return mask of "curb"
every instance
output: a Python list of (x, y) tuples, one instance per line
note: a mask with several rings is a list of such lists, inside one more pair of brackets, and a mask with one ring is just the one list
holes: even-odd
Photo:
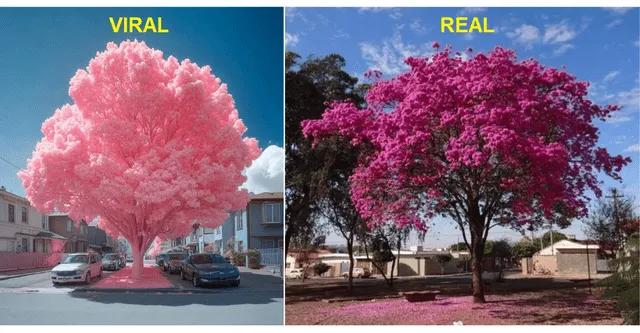
[(45, 271), (27, 273), (23, 274), (14, 275), (2, 277), (0, 277), (0, 281), (8, 280), (9, 279), (22, 277), (39, 274), (48, 272), (46, 271), (48, 270), (43, 270)]

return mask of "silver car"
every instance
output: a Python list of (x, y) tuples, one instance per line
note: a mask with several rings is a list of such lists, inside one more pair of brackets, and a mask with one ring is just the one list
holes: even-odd
[(180, 272), (181, 268), (181, 262), (189, 257), (187, 253), (169, 253), (165, 255), (163, 263), (163, 268), (165, 272), (169, 272), (171, 274), (175, 272)]
[(102, 277), (102, 260), (99, 254), (93, 253), (75, 253), (67, 256), (64, 260), (51, 270), (51, 278), (54, 285), (65, 283), (82, 282), (88, 285), (93, 277)]

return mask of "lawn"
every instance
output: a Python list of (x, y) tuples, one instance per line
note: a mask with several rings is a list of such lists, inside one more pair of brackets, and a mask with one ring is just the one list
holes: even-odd
[(623, 321), (611, 302), (598, 299), (596, 289), (590, 294), (588, 288), (570, 288), (496, 295), (488, 295), (486, 304), (473, 304), (471, 296), (443, 296), (432, 302), (410, 303), (403, 299), (384, 299), (369, 301), (357, 301), (326, 303), (321, 301), (299, 302), (286, 305), (286, 325), (450, 325), (459, 320), (465, 325), (620, 325)]

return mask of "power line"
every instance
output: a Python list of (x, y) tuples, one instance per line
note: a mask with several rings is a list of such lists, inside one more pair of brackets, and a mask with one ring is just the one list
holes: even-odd
[(22, 171), (28, 174), (29, 174), (26, 170), (20, 167), (19, 167), (6, 159), (1, 156), (0, 155), (0, 159), (4, 161), (10, 165), (14, 167), (20, 171)]

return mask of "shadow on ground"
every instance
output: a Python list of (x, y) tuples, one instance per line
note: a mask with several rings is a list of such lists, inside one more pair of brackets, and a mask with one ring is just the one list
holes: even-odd
[(228, 293), (193, 294), (183, 293), (111, 293), (89, 292), (78, 292), (74, 291), (69, 293), (70, 297), (107, 304), (153, 305), (162, 306), (180, 306), (197, 305), (216, 306), (231, 305), (254, 304), (268, 304), (277, 302), (278, 299), (282, 299), (282, 295), (271, 292), (241, 293), (240, 294)]

